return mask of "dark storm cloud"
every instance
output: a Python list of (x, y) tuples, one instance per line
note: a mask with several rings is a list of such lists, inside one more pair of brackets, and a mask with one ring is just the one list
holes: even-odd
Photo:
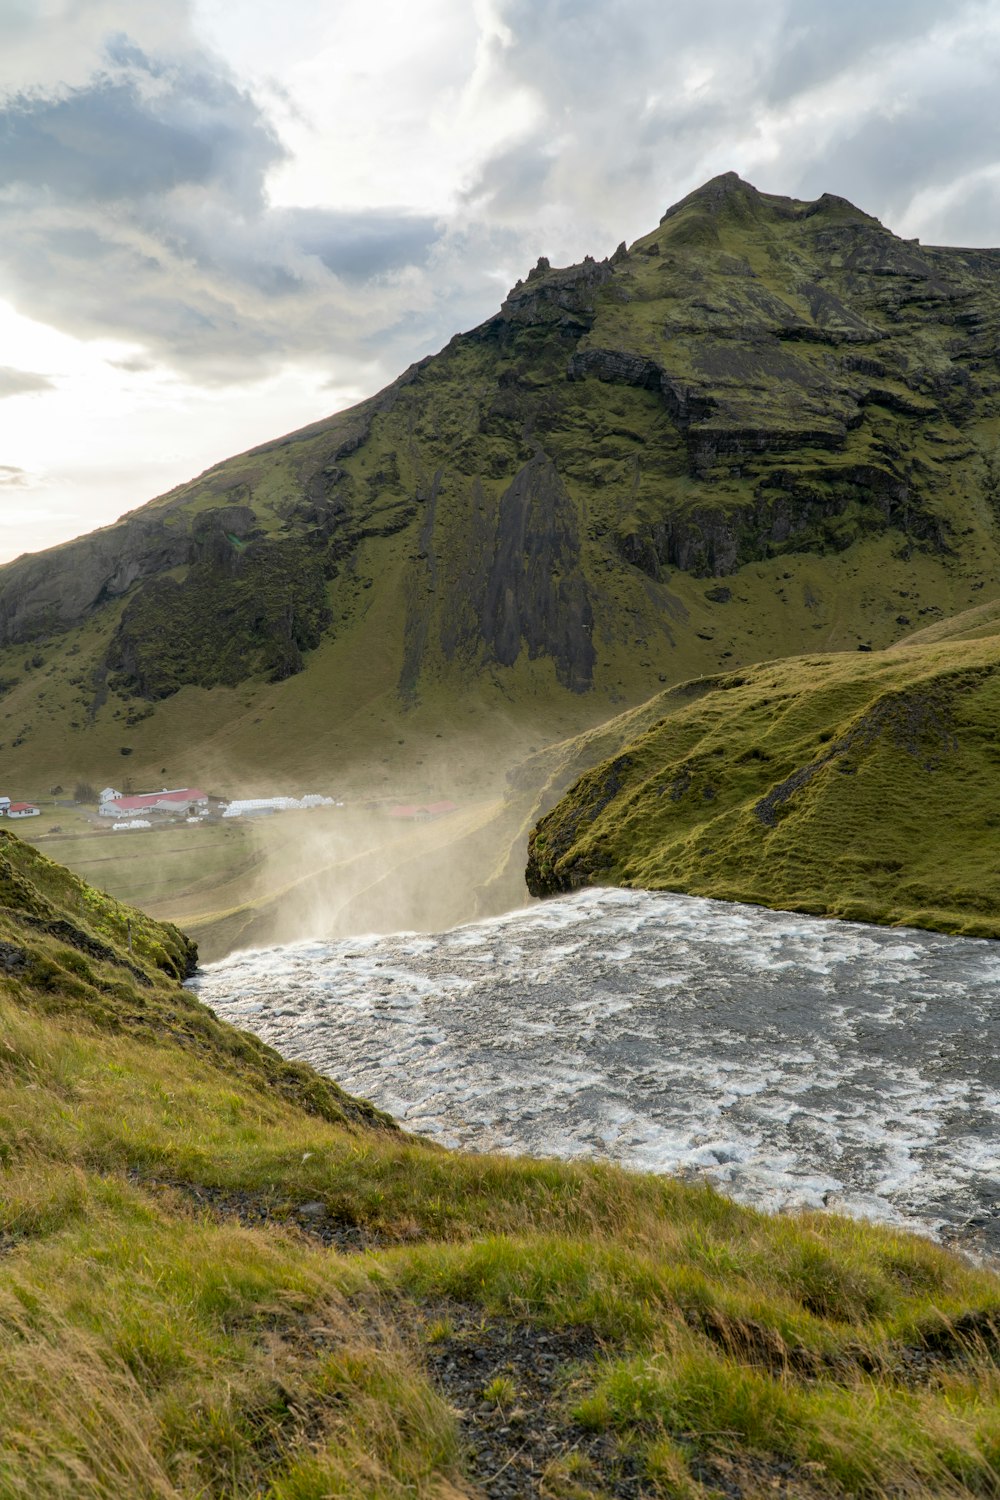
[(0, 366), (0, 399), (22, 394), (45, 390), (53, 388), (53, 383), (47, 376), (6, 366)]
[(19, 93), (0, 102), (0, 264), (5, 285), (27, 313), (84, 335), (116, 335), (143, 344), (150, 355), (209, 379), (257, 375), (277, 359), (323, 350), (338, 340), (346, 349), (397, 315), (384, 286), (394, 273), (425, 264), (441, 231), (432, 219), (377, 207), (365, 212), (271, 207), (265, 178), (286, 154), (274, 130), (253, 98), (212, 58), (155, 59), (121, 38), (107, 49), (104, 69), (85, 85), (48, 94)]

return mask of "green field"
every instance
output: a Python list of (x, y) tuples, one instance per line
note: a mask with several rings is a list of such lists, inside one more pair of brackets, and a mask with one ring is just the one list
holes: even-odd
[[(138, 904), (157, 918), (177, 922), (199, 942), (203, 959), (216, 958), (234, 946), (256, 946), (318, 935), (341, 936), (357, 931), (450, 925), (472, 909), (474, 887), (489, 870), (510, 824), (505, 806), (497, 801), (470, 801), (446, 817), (426, 823), (396, 822), (381, 808), (325, 808), (280, 814), (265, 820), (235, 819), (188, 825), (182, 821), (139, 831), (114, 833), (104, 819), (44, 806), (42, 817), (17, 829), (25, 840), (117, 898)], [(510, 905), (526, 898), (518, 868), (491, 897), (492, 910), (508, 896)], [(55, 821), (60, 832), (47, 831)]]

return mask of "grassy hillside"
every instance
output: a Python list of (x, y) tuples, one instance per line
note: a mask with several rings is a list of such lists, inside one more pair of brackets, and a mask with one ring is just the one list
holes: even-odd
[(541, 261), (491, 318), (360, 406), (223, 463), (98, 533), (0, 569), (0, 744), (8, 777), (67, 785), (72, 778), (234, 782), (279, 768), (293, 781), (412, 767), (418, 748), (446, 735), (462, 760), (474, 739), (477, 770), (589, 726), (670, 681), (791, 652), (877, 646), (970, 604), (998, 567), (1000, 380), (994, 356), (1000, 324), (1000, 252), (919, 248), (837, 198), (808, 203), (761, 194), (729, 173), (673, 207), (653, 232), (606, 260), (558, 270)]
[(173, 978), (192, 957), (182, 936), (99, 896), (10, 836), (0, 839), (3, 889), (0, 987), (0, 1494), (26, 1500), (268, 1496), (268, 1500), (536, 1495), (569, 1500), (629, 1495), (688, 1497), (996, 1496), (1000, 1479), (999, 1279), (922, 1240), (827, 1216), (766, 1218), (693, 1186), (601, 1167), (447, 1153), (410, 1138), (332, 1084), (213, 1019)]
[[(792, 654), (878, 648), (979, 602), (1000, 569), (1000, 252), (918, 247), (836, 197), (803, 202), (761, 193), (727, 173), (671, 208), (654, 231), (602, 261), (555, 269), (542, 259), (493, 316), (359, 406), (235, 457), (90, 536), (0, 568), (0, 744), (7, 796), (36, 799), (81, 780), (143, 789), (197, 782), (225, 795), (338, 790), (360, 804), (379, 797), (452, 797), (467, 810), (451, 858), (470, 900), (455, 906), (445, 852), (362, 828), (350, 850), (306, 850), (293, 879), (310, 883), (304, 907), (379, 926), (381, 910), (424, 910), (435, 925), (516, 901), (524, 830), (562, 786), (538, 752), (588, 732), (667, 685)], [(212, 847), (217, 882), (188, 879), (189, 857), (153, 854), (137, 876), (136, 854), (69, 842), (54, 850), (124, 895), (139, 893), (219, 946), (291, 931), (282, 901), (289, 852), (255, 836)], [(155, 867), (166, 883), (147, 897)], [(510, 796), (508, 771), (526, 795)], [(527, 795), (528, 769), (543, 776)]]
[(868, 921), (923, 926), (981, 936), (1000, 937), (1000, 867), (997, 862), (997, 769), (1000, 764), (1000, 612), (995, 605), (977, 609), (881, 652), (799, 657), (689, 682), (653, 700), (647, 711), (657, 722), (582, 777), (535, 829), (529, 847), (528, 885), (537, 895), (593, 883), (668, 889)]

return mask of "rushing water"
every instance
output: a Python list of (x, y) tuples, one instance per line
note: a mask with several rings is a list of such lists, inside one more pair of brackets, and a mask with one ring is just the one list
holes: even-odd
[(637, 1168), (702, 1174), (732, 1196), (766, 1207), (822, 1206), (960, 1237), (996, 1256), (1000, 1244), (1000, 944), (909, 930), (888, 930), (670, 894), (595, 889), (436, 935), (402, 933), (239, 953), (200, 972), (194, 987), (223, 1017), (256, 1032), (288, 1056), (304, 1059), (389, 1111), (409, 1128), (469, 1148), (609, 1158)]

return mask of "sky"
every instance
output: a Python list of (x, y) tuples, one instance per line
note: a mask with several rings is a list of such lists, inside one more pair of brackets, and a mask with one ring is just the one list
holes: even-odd
[(901, 234), (935, 244), (1000, 245), (1000, 0), (507, 0), (17, 0), (0, 0), (0, 562), (103, 525), (228, 456), (360, 400), (491, 312), (542, 254), (558, 265), (604, 255), (653, 228), (668, 206), (715, 174), (734, 169), (762, 190), (810, 199), (826, 191), (845, 196)]

